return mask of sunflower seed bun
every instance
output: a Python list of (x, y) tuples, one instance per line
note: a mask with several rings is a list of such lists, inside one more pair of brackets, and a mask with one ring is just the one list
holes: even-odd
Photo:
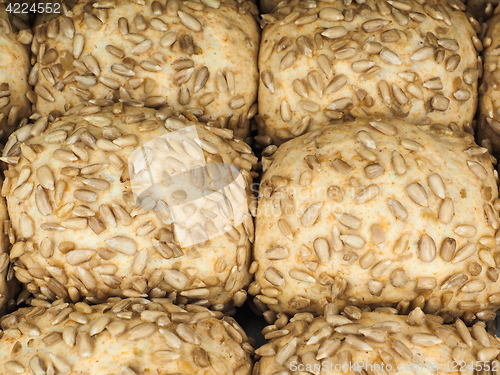
[(498, 86), (498, 81), (500, 78), (500, 71), (498, 67), (500, 50), (499, 46), (500, 40), (500, 14), (497, 14), (488, 21), (488, 27), (485, 39), (489, 39), (492, 43), (485, 50), (483, 54), (484, 58), (484, 69), (481, 87), (479, 91), (480, 93), (479, 123), (477, 135), (480, 144), (495, 152), (500, 151), (500, 115), (499, 111), (500, 105), (500, 94)]
[(322, 128), (285, 143), (273, 154), (263, 159), (264, 174), (261, 181), (254, 251), (256, 278), (249, 291), (262, 308), (291, 313), (306, 311), (320, 313), (327, 302), (337, 301), (340, 305), (394, 305), (401, 301), (422, 306), (425, 312), (451, 316), (474, 315), (481, 319), (493, 319), (500, 304), (498, 261), (496, 231), (499, 227), (498, 211), (493, 207), (499, 195), (490, 156), (486, 149), (477, 146), (469, 133), (453, 131), (442, 125), (415, 126), (396, 119), (358, 119), (353, 122)]
[(245, 288), (249, 283), (250, 243), (253, 239), (253, 220), (248, 210), (251, 194), (252, 168), (257, 162), (248, 145), (233, 137), (232, 131), (193, 123), (167, 106), (159, 110), (129, 107), (119, 104), (112, 107), (86, 107), (77, 115), (67, 115), (48, 125), (45, 117), (14, 132), (4, 151), (3, 161), (10, 163), (3, 189), (6, 196), (16, 240), (11, 253), (17, 278), (35, 295), (50, 299), (66, 298), (76, 302), (83, 297), (93, 303), (111, 296), (140, 297), (164, 297), (166, 292), (180, 304), (189, 300), (224, 311), (242, 304), (246, 298)]
[[(73, 17), (58, 17), (35, 29), (36, 37), (32, 47), (38, 58), (32, 72), (34, 79), (35, 91), (38, 95), (37, 110), (42, 116), (54, 111), (63, 112), (86, 101), (99, 102), (104, 99), (127, 101), (148, 107), (158, 107), (167, 102), (177, 110), (186, 108), (203, 121), (216, 120), (232, 128), (239, 137), (246, 137), (249, 127), (249, 120), (257, 108), (250, 109), (256, 100), (258, 82), (257, 61), (259, 38), (259, 29), (254, 17), (257, 13), (256, 5), (250, 1), (210, 0), (181, 2), (176, 0), (169, 0), (168, 3), (149, 0), (140, 3), (132, 0), (116, 1), (80, 1), (72, 10)], [(46, 51), (41, 54), (42, 45)]]
[(500, 342), (497, 338), (487, 333), (484, 322), (479, 322), (469, 329), (462, 320), (457, 320), (454, 325), (442, 325), (442, 319), (434, 315), (426, 315), (420, 308), (416, 308), (406, 316), (394, 315), (388, 309), (372, 312), (363, 311), (355, 307), (349, 307), (340, 312), (335, 304), (331, 303), (325, 306), (325, 316), (313, 319), (310, 314), (299, 314), (288, 320), (285, 315), (279, 320), (278, 330), (268, 327), (270, 333), (275, 333), (273, 340), (255, 351), (263, 357), (255, 365), (254, 375), (289, 375), (298, 369), (307, 373), (321, 374), (330, 375), (348, 373), (381, 373), (385, 374), (395, 372), (410, 374), (451, 373), (461, 368), (460, 372), (469, 375), (498, 369), (499, 364)]
[(158, 373), (167, 374), (250, 374), (252, 366), (250, 355), (253, 350), (240, 326), (231, 318), (210, 312), (204, 307), (192, 305), (176, 306), (168, 299), (157, 298), (151, 301), (139, 298), (124, 299), (112, 298), (105, 303), (91, 306), (84, 303), (68, 304), (60, 300), (52, 304), (39, 300), (33, 301), (36, 307), (23, 308), (2, 319), (3, 336), (0, 340), (0, 353), (2, 373), (11, 374), (29, 372), (35, 374), (121, 374), (134, 375)]
[[(10, 13), (7, 13), (5, 4), (0, 3), (0, 116), (0, 139), (4, 139), (15, 130), (20, 120), (31, 115), (31, 104), (27, 98), (27, 95), (31, 89), (28, 83), (28, 75), (31, 68), (29, 51), (28, 47), (32, 40), (32, 34), (30, 30), (24, 29), (20, 32), (18, 28), (25, 28), (26, 26), (23, 21)], [(33, 91), (28, 96), (33, 98)]]
[(465, 7), (459, 0), (450, 0), (446, 3), (432, 0), (421, 6), (418, 2), (393, 0), (387, 2), (371, 0), (346, 5), (341, 1), (316, 1), (293, 0), (281, 3), (271, 14), (262, 16), (264, 26), (259, 58), (260, 81), (259, 94), (259, 124), (261, 133), (270, 136), (273, 142), (278, 144), (309, 131), (317, 129), (328, 122), (337, 123), (357, 117), (389, 115), (416, 124), (441, 123), (453, 129), (472, 131), (471, 123), (477, 107), (477, 48), (481, 49), (481, 42), (475, 34), (482, 29), (476, 20), (472, 26), (463, 11)]

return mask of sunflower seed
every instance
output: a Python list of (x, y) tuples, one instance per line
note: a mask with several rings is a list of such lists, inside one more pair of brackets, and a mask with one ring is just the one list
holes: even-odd
[(445, 111), (448, 109), (450, 101), (449, 99), (442, 95), (435, 95), (431, 100), (431, 105), (433, 109), (440, 111)]
[(456, 99), (460, 101), (467, 101), (469, 98), (470, 100), (471, 95), (470, 91), (463, 89), (462, 89), (454, 92), (453, 95), (455, 98)]
[(445, 190), (445, 186), (439, 174), (435, 173), (431, 174), (428, 178), (428, 183), (431, 190), (435, 195), (442, 199), (445, 199), (446, 194)]
[(338, 10), (332, 7), (323, 7), (319, 12), (318, 16), (322, 19), (326, 21), (339, 21), (344, 19), (344, 17), (342, 13)]
[(152, 29), (160, 31), (167, 31), (168, 29), (168, 27), (166, 23), (162, 20), (158, 18), (155, 17), (150, 20), (150, 25)]
[(460, 249), (456, 252), (454, 259), (453, 258), (452, 263), (457, 263), (462, 261), (468, 258), (477, 252), (477, 245), (472, 243), (470, 243), (465, 245)]
[(198, 31), (198, 32), (202, 30), (202, 26), (199, 20), (195, 17), (187, 13), (180, 11), (177, 12), (182, 24), (186, 27), (194, 31)]
[[(345, 75), (341, 74), (340, 75), (336, 75), (329, 83), (326, 88), (324, 94), (328, 95), (337, 91), (343, 87), (347, 82), (347, 79)], [(344, 104), (342, 103), (337, 107), (341, 108)], [(346, 98), (344, 100), (346, 99), (351, 100), (347, 98)], [(301, 81), (295, 80), (299, 82)], [(336, 110), (338, 109), (334, 109), (332, 110)], [(349, 103), (347, 106), (350, 105)]]
[(286, 53), (281, 60), (280, 65), (280, 69), (283, 70), (287, 69), (288, 68), (294, 64), (297, 59), (297, 53), (293, 50)]
[(76, 348), (78, 353), (81, 357), (86, 358), (92, 356), (93, 352), (93, 343), (91, 338), (88, 332), (81, 331), (80, 330), (76, 336)]
[(407, 96), (401, 88), (395, 84), (392, 85), (393, 93), (393, 94), (395, 98), (398, 102), (399, 104), (404, 105), (408, 104), (409, 100)]
[(311, 117), (309, 116), (305, 116), (300, 120), (296, 122), (296, 123), (290, 131), (290, 133), (294, 136), (299, 136), (305, 132), (309, 124)]
[(378, 31), (382, 29), (390, 23), (389, 21), (385, 20), (378, 18), (380, 19), (375, 19), (368, 21), (364, 22), (361, 26), (361, 27), (365, 32), (370, 33)]
[(398, 268), (391, 273), (390, 279), (391, 283), (394, 287), (399, 288), (404, 286), (408, 280), (408, 278), (405, 272), (402, 268)]
[(133, 240), (126, 237), (120, 236), (116, 236), (105, 241), (112, 249), (118, 252), (122, 253), (126, 255), (133, 255), (136, 253), (137, 249), (135, 242)]
[(477, 69), (473, 68), (466, 69), (463, 75), (464, 82), (471, 85), (475, 83), (478, 80), (479, 76), (479, 72)]
[(337, 158), (331, 163), (331, 164), (336, 171), (342, 174), (347, 174), (351, 172), (352, 168), (353, 167), (341, 159)]
[(292, 119), (292, 115), (289, 104), (288, 103), (285, 99), (281, 103), (280, 110), (280, 114), (283, 121), (288, 122)]
[(389, 207), (391, 211), (396, 217), (397, 218), (401, 220), (406, 220), (407, 216), (408, 218), (408, 213), (405, 207), (398, 201), (394, 199), (388, 197), (387, 202)]
[(413, 354), (411, 350), (401, 341), (397, 339), (393, 341), (392, 341), (391, 345), (394, 350), (403, 358), (409, 361), (413, 360)]
[(472, 225), (458, 225), (454, 230), (455, 233), (460, 236), (470, 238), (470, 237), (474, 237), (476, 235), (477, 231), (476, 227)]
[[(296, 79), (295, 79), (292, 84), (293, 89), (295, 92), (295, 93), (304, 98), (308, 98), (308, 95), (307, 90), (305, 86), (300, 80)], [(325, 93), (326, 95), (326, 90)]]
[(462, 286), (460, 290), (465, 293), (477, 293), (481, 292), (486, 288), (486, 284), (485, 281), (481, 280), (471, 280)]
[(381, 41), (385, 43), (391, 43), (396, 42), (400, 40), (400, 36), (398, 30), (396, 29), (391, 29), (381, 33), (380, 38), (381, 36)]
[(353, 104), (352, 99), (347, 97), (339, 99), (338, 99), (332, 102), (327, 108), (328, 109), (332, 111), (341, 111), (345, 110), (350, 106)]
[(414, 345), (419, 346), (425, 347), (437, 345), (441, 343), (443, 341), (434, 335), (425, 333), (417, 333), (412, 335), (411, 340), (411, 341)]
[(328, 242), (326, 239), (319, 237), (314, 240), (313, 247), (315, 252), (318, 259), (321, 263), (325, 263), (329, 262), (331, 256)]
[(380, 190), (379, 186), (375, 184), (371, 184), (356, 194), (355, 198), (355, 202), (358, 204), (362, 204), (367, 202), (374, 198), (379, 194)]
[(167, 32), (161, 39), (160, 41), (160, 45), (165, 48), (167, 48), (173, 45), (177, 40), (177, 36), (175, 32)]
[(261, 72), (261, 79), (266, 88), (269, 89), (274, 95), (274, 89), (273, 76), (271, 72), (267, 70), (265, 70)]
[(427, 193), (422, 185), (416, 182), (413, 183), (407, 186), (406, 191), (409, 197), (417, 204), (421, 206), (426, 207), (428, 206), (428, 198)]
[(83, 51), (84, 46), (85, 42), (84, 37), (82, 34), (76, 34), (73, 39), (73, 57), (76, 59), (78, 59)]
[(364, 340), (357, 337), (353, 335), (348, 335), (345, 339), (346, 344), (350, 345), (350, 346), (356, 350), (359, 350), (364, 352), (373, 350), (372, 346), (371, 346)]
[(402, 63), (398, 55), (394, 52), (386, 48), (383, 48), (380, 53), (379, 55), (381, 60), (387, 63), (388, 64), (397, 65), (401, 65)]
[(46, 370), (43, 362), (38, 356), (34, 356), (30, 359), (29, 363), (29, 367), (31, 371), (34, 375), (44, 375), (46, 374)]
[(118, 90), (120, 87), (121, 86), (119, 82), (111, 78), (100, 76), (99, 78), (99, 82), (100, 82), (109, 88), (114, 90)]
[(363, 51), (369, 54), (372, 54), (374, 55), (379, 54), (383, 47), (382, 44), (381, 44), (377, 42), (367, 41), (367, 42), (363, 44)]
[(128, 339), (135, 341), (150, 337), (152, 335), (156, 332), (157, 328), (155, 324), (147, 322), (146, 322), (133, 326), (128, 332)]
[(398, 175), (403, 175), (405, 174), (407, 170), (407, 166), (405, 160), (401, 154), (396, 151), (394, 151), (392, 155), (392, 164), (395, 171)]
[(54, 102), (55, 100), (51, 93), (50, 93), (49, 89), (44, 86), (38, 85), (36, 87), (35, 85), (34, 91), (38, 96), (45, 100), (50, 102)]
[(335, 52), (335, 57), (340, 60), (345, 60), (349, 59), (353, 57), (357, 54), (357, 52), (355, 48), (342, 48), (344, 49), (340, 49)]
[(279, 271), (272, 267), (268, 267), (264, 273), (264, 278), (270, 283), (275, 286), (280, 286), (285, 284), (285, 281), (283, 276)]
[(417, 62), (424, 61), (434, 56), (434, 51), (435, 51), (434, 47), (426, 46), (419, 49), (414, 53), (411, 55), (410, 59)]
[(333, 71), (330, 60), (329, 59), (325, 54), (320, 54), (317, 59), (318, 65), (321, 69), (326, 75), (327, 77), (331, 77), (333, 75)]
[(468, 346), (472, 348), (473, 344), (472, 338), (470, 333), (469, 330), (465, 324), (461, 319), (457, 319), (455, 322), (455, 327), (457, 330), (463, 342)]
[(187, 286), (189, 282), (189, 278), (183, 273), (179, 271), (171, 269), (172, 270), (169, 270), (165, 271), (164, 276), (165, 281), (174, 288), (180, 290), (185, 289)]
[(139, 55), (147, 52), (151, 49), (153, 44), (151, 40), (147, 40), (147, 39), (139, 43), (133, 48), (131, 52), (135, 55)]
[(439, 221), (445, 224), (449, 224), (452, 220), (455, 212), (454, 211), (454, 204), (452, 199), (448, 197), (444, 199), (440, 205), (439, 209), (438, 214)]
[(335, 216), (340, 223), (345, 226), (351, 229), (358, 230), (361, 226), (361, 220), (354, 216), (349, 214), (343, 213), (334, 213)]
[(418, 249), (419, 253), (418, 252), (419, 259), (423, 261), (424, 262), (432, 262), (436, 257), (437, 250), (436, 247), (434, 240), (428, 235), (427, 234), (423, 234), (420, 238), (418, 245)]
[(278, 364), (282, 366), (284, 366), (286, 362), (296, 351), (298, 343), (298, 338), (295, 337), (290, 341), (278, 350), (277, 355), (276, 353), (275, 359)]
[(315, 283), (316, 281), (316, 279), (308, 274), (309, 273), (295, 269), (293, 269), (289, 271), (289, 276), (294, 279), (300, 281), (310, 283)]
[(142, 60), (139, 64), (140, 67), (144, 70), (150, 72), (157, 72), (162, 70), (162, 68), (161, 66), (157, 64), (146, 60)]
[(448, 72), (452, 72), (456, 70), (461, 61), (461, 59), (460, 55), (456, 54), (454, 54), (448, 58), (445, 65), (445, 68)]
[(370, 179), (374, 179), (380, 176), (385, 173), (385, 169), (381, 164), (377, 163), (373, 163), (368, 165), (364, 168), (364, 169), (366, 176)]
[(443, 89), (443, 85), (441, 80), (439, 77), (435, 77), (435, 78), (430, 79), (423, 83), (423, 86), (431, 90), (441, 90)]
[(240, 95), (233, 98), (229, 101), (229, 104), (230, 108), (234, 109), (238, 109), (242, 107), (246, 104), (244, 96)]
[(340, 235), (340, 240), (347, 245), (355, 249), (359, 249), (363, 248), (365, 244), (365, 240), (361, 237), (357, 235), (345, 234), (347, 235)]
[(35, 190), (35, 202), (39, 211), (41, 215), (46, 216), (51, 215), (53, 211), (47, 194), (43, 188), (39, 185), (38, 185)]
[(306, 56), (311, 58), (312, 56), (312, 52), (314, 48), (313, 44), (309, 37), (305, 36), (306, 35), (301, 35), (296, 39), (296, 43), (297, 47), (302, 54)]
[(359, 73), (363, 73), (367, 71), (367, 70), (371, 68), (376, 64), (372, 61), (368, 60), (359, 60), (352, 63), (351, 68), (354, 72)]
[(320, 214), (323, 203), (322, 202), (318, 202), (308, 206), (304, 212), (301, 217), (301, 224), (306, 227), (310, 227), (310, 226), (314, 225)]
[(347, 31), (345, 27), (341, 26), (335, 26), (324, 30), (321, 34), (321, 35), (327, 38), (334, 39), (340, 38), (345, 36), (347, 35)]
[(287, 258), (289, 254), (288, 249), (282, 246), (277, 246), (266, 251), (263, 256), (265, 259), (276, 260), (286, 259)]
[(468, 166), (475, 176), (481, 180), (483, 180), (487, 179), (488, 175), (488, 174), (486, 170), (480, 163), (473, 161), (468, 160), (467, 163)]

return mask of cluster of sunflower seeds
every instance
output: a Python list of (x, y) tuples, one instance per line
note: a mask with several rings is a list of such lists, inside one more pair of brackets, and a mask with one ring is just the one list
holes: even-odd
[(17, 14), (7, 13), (5, 4), (0, 3), (0, 117), (0, 140), (5, 138), (16, 129), (16, 127), (22, 119), (25, 119), (31, 115), (31, 104), (28, 98), (35, 96), (28, 83), (28, 75), (31, 68), (29, 50), (29, 46), (32, 41), (32, 34), (25, 24), (26, 19), (19, 18), (23, 15)]
[(254, 365), (254, 375), (288, 375), (297, 373), (300, 365), (301, 373), (334, 375), (346, 373), (365, 374), (386, 374), (398, 371), (407, 374), (416, 374), (436, 372), (452, 372), (461, 367), (463, 372), (470, 375), (477, 373), (490, 373), (491, 368), (497, 369), (499, 364), (500, 341), (486, 331), (484, 322), (479, 322), (468, 328), (460, 318), (452, 325), (443, 325), (443, 319), (438, 316), (425, 314), (420, 307), (416, 307), (406, 316), (396, 315), (397, 310), (389, 308), (379, 308), (372, 312), (368, 310), (350, 306), (341, 311), (335, 303), (329, 303), (324, 307), (325, 315), (316, 319), (309, 313), (298, 314), (289, 320), (284, 314), (274, 325), (267, 326), (264, 330), (271, 341), (256, 350), (256, 354), (262, 359)]
[(10, 312), (16, 308), (19, 289), (19, 282), (15, 279), (13, 269), (9, 257), (10, 244), (9, 243), (9, 234), (12, 235), (12, 230), (8, 216), (5, 198), (0, 197), (0, 223), (2, 223), (2, 229), (0, 235), (0, 316), (3, 316), (6, 312)]
[(473, 132), (472, 121), (477, 104), (478, 59), (476, 50), (482, 50), (482, 45), (476, 34), (482, 27), (475, 19), (464, 14), (465, 5), (458, 0), (409, 2), (397, 0), (372, 0), (355, 2), (339, 0), (327, 1), (292, 0), (281, 2), (270, 14), (264, 15), (261, 24), (263, 31), (259, 59), (260, 80), (258, 125), (261, 132), (271, 137), (272, 142), (278, 144), (307, 132), (320, 128), (326, 123), (335, 124), (361, 117), (384, 115), (403, 119), (415, 124), (443, 123), (452, 129)]
[(498, 152), (500, 148), (500, 90), (498, 82), (500, 78), (500, 69), (497, 64), (500, 64), (500, 12), (489, 20), (487, 32), (484, 39), (488, 47), (484, 51), (483, 55), (484, 59), (484, 68), (482, 80), (479, 90), (480, 99), (479, 102), (479, 116), (477, 136), (481, 145), (488, 148), (491, 152)]
[(168, 298), (155, 298), (151, 300), (140, 298), (121, 299), (111, 298), (103, 304), (91, 305), (81, 302), (73, 304), (58, 300), (51, 304), (43, 300), (35, 299), (31, 301), (33, 307), (23, 308), (1, 319), (2, 336), (0, 342), (1, 373), (10, 374), (30, 373), (35, 374), (116, 374), (137, 375), (157, 373), (180, 374), (192, 374), (249, 375), (252, 367), (251, 355), (253, 350), (244, 331), (233, 319), (210, 311), (204, 307), (196, 305), (177, 306)]
[(337, 301), (340, 306), (407, 303), (421, 308), (427, 313), (436, 313), (451, 318), (459, 316), (489, 320), (495, 317), (494, 311), (500, 306), (499, 281), (500, 270), (499, 233), (497, 174), (493, 169), (490, 155), (485, 148), (477, 146), (469, 133), (452, 131), (443, 125), (434, 124), (420, 127), (397, 120), (371, 118), (322, 128), (292, 140), (279, 147), (269, 146), (262, 161), (264, 173), (260, 187), (259, 205), (256, 220), (256, 237), (252, 270), (257, 270), (256, 277), (249, 290), (259, 308), (292, 313), (301, 312), (320, 312), (329, 301)]
[[(31, 51), (38, 57), (30, 75), (30, 83), (35, 87), (37, 112), (43, 115), (51, 114), (56, 116), (71, 108), (80, 107), (86, 103), (123, 102), (138, 106), (157, 108), (167, 103), (177, 110), (185, 109), (203, 121), (217, 120), (225, 127), (233, 130), (238, 137), (243, 138), (248, 134), (250, 119), (255, 115), (258, 78), (257, 61), (259, 34), (256, 5), (249, 1), (222, 0), (164, 1), (100, 0), (81, 2), (73, 8), (70, 15), (55, 18), (36, 27)], [(36, 20), (38, 24), (45, 20), (44, 16)]]
[[(247, 299), (245, 289), (249, 283), (250, 244), (253, 240), (253, 214), (255, 209), (250, 188), (257, 161), (249, 146), (234, 136), (231, 130), (196, 124), (167, 106), (157, 110), (116, 104), (112, 107), (89, 106), (78, 109), (52, 123), (44, 117), (22, 127), (11, 135), (0, 160), (9, 164), (1, 195), (6, 196), (14, 234), (13, 245), (10, 255), (16, 277), (38, 298), (50, 300), (61, 298), (75, 302), (85, 297), (92, 304), (111, 296), (155, 298), (167, 295), (179, 303), (194, 302), (227, 312)], [(194, 132), (195, 138), (178, 138), (189, 129)], [(226, 186), (228, 179), (224, 174), (231, 173), (234, 181)], [(163, 171), (157, 171), (157, 160), (161, 160)]]

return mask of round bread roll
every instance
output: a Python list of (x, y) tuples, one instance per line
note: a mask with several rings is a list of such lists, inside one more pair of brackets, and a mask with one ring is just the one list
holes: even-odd
[(181, 2), (176, 0), (169, 0), (167, 5), (163, 2), (148, 0), (140, 2), (130, 0), (118, 1), (86, 1), (78, 3), (71, 11), (72, 17), (58, 17), (36, 28), (33, 50), (38, 57), (32, 72), (33, 82), (38, 98), (36, 109), (40, 114), (61, 113), (84, 102), (100, 102), (104, 99), (133, 102), (148, 107), (158, 107), (166, 103), (179, 110), (186, 109), (204, 121), (217, 120), (233, 130), (241, 139), (248, 134), (250, 118), (256, 113), (256, 106), (252, 107), (256, 99), (258, 82), (257, 59), (259, 40), (259, 26), (253, 17), (258, 15), (256, 5), (251, 1), (211, 0)]
[(341, 308), (346, 304), (391, 306), (400, 302), (415, 303), (425, 311), (453, 317), (474, 314), (480, 319), (493, 319), (500, 304), (499, 255), (497, 249), (499, 221), (497, 209), (498, 191), (490, 155), (487, 150), (476, 145), (471, 134), (464, 132), (454, 132), (442, 125), (435, 124), (419, 127), (396, 119), (372, 118), (322, 128), (285, 143), (273, 155), (263, 159), (264, 172), (260, 188), (260, 197), (256, 221), (256, 238), (254, 250), (256, 277), (249, 290), (259, 305), (280, 312), (320, 312), (326, 303), (336, 300)]
[(479, 91), (480, 95), (479, 119), (477, 136), (480, 144), (494, 152), (500, 151), (500, 93), (498, 85), (500, 78), (500, 70), (497, 66), (500, 62), (499, 56), (500, 52), (500, 13), (489, 19), (488, 27), (485, 39), (489, 39), (491, 43), (485, 50), (483, 54), (484, 58), (484, 69), (481, 87)]
[(2, 319), (3, 336), (0, 340), (0, 353), (2, 373), (13, 374), (25, 373), (42, 374), (125, 374), (129, 375), (156, 374), (230, 374), (250, 375), (252, 367), (250, 355), (253, 351), (244, 332), (234, 319), (213, 313), (203, 307), (195, 305), (175, 306), (170, 299), (157, 298), (151, 301), (140, 298), (123, 299), (112, 298), (105, 303), (92, 306), (84, 303), (68, 304), (60, 300), (52, 304), (36, 299), (36, 307), (23, 308)]
[(455, 130), (472, 131), (471, 123), (477, 107), (477, 48), (481, 48), (481, 43), (475, 34), (482, 29), (475, 19), (472, 25), (462, 11), (466, 7), (458, 0), (443, 1), (411, 2), (398, 0), (382, 1), (368, 0), (346, 6), (343, 1), (313, 1), (293, 0), (281, 3), (271, 14), (263, 16), (264, 26), (259, 58), (260, 81), (259, 94), (259, 124), (261, 133), (269, 135), (274, 143), (278, 144), (309, 131), (317, 129), (328, 122), (337, 123), (357, 117), (386, 116), (401, 118), (415, 124), (441, 123)]
[(129, 107), (118, 103), (113, 107), (86, 107), (47, 125), (47, 116), (19, 129), (11, 137), (4, 151), (8, 155), (1, 159), (10, 164), (3, 187), (16, 237), (11, 253), (17, 278), (34, 294), (47, 299), (68, 298), (75, 302), (84, 297), (93, 304), (110, 296), (141, 297), (163, 297), (167, 293), (180, 304), (190, 300), (225, 312), (242, 304), (246, 298), (245, 288), (249, 283), (250, 243), (253, 239), (253, 222), (248, 203), (254, 203), (251, 196), (252, 168), (258, 162), (248, 145), (233, 137), (231, 130), (199, 125), (165, 107), (159, 110)]
[(484, 322), (479, 322), (469, 329), (460, 318), (454, 325), (442, 325), (442, 319), (434, 315), (427, 315), (419, 308), (415, 308), (408, 316), (395, 315), (385, 310), (372, 312), (363, 311), (355, 307), (347, 307), (341, 313), (335, 304), (331, 303), (325, 307), (325, 316), (313, 319), (310, 314), (299, 314), (288, 320), (285, 316), (280, 319), (278, 327), (269, 326), (268, 332), (273, 333), (275, 338), (255, 351), (263, 358), (255, 364), (254, 375), (287, 375), (300, 373), (329, 375), (350, 373), (365, 374), (378, 374), (399, 373), (407, 375), (413, 374), (452, 373), (458, 372), (469, 375), (480, 373), (496, 373), (499, 367), (500, 340), (486, 332)]
[(0, 112), (0, 139), (4, 139), (15, 130), (20, 120), (31, 116), (31, 104), (27, 98), (27, 94), (32, 89), (28, 83), (28, 75), (31, 68), (29, 51), (28, 47), (32, 40), (32, 33), (17, 15), (7, 11), (6, 4), (0, 2)]

